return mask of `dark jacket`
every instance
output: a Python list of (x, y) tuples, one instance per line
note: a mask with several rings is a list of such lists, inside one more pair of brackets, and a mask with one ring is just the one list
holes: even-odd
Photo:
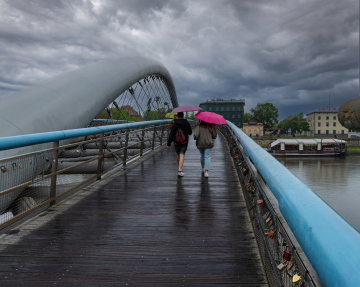
[(185, 119), (176, 119), (173, 124), (171, 129), (167, 143), (167, 146), (171, 146), (171, 144), (174, 140), (177, 130), (180, 128), (183, 132), (187, 141), (189, 140), (189, 135), (193, 134), (192, 133), (192, 130), (190, 125), (188, 121)]

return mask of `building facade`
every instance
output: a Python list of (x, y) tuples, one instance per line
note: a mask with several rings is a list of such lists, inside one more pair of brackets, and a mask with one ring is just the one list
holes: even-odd
[(338, 109), (323, 109), (321, 110), (315, 111), (306, 115), (306, 120), (309, 124), (310, 130), (307, 134), (309, 136), (324, 136), (333, 137), (337, 136), (342, 137), (348, 137), (348, 129), (341, 125), (338, 119)]
[(243, 126), (244, 112), (245, 100), (242, 99), (238, 100), (233, 99), (229, 100), (217, 99), (212, 100), (204, 102), (199, 105), (204, 111), (213, 112), (221, 115), (227, 120), (228, 120), (240, 128), (244, 127)]
[(130, 116), (137, 119), (137, 121), (141, 121), (142, 119), (141, 115), (130, 106), (128, 105), (124, 105), (119, 109), (121, 110), (125, 110), (129, 112)]
[(243, 124), (243, 132), (249, 136), (252, 137), (259, 136), (263, 136), (264, 130), (263, 123), (259, 122), (257, 119), (253, 118), (249, 119), (248, 122), (244, 123)]

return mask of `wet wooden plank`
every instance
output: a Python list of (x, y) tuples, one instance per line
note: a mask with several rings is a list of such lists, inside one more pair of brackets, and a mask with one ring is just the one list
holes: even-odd
[[(115, 177), (104, 185), (94, 188), (94, 192), (39, 228), (28, 234), (15, 244), (9, 245), (0, 251), (0, 286), (70, 286), (217, 286), (221, 285), (236, 286), (266, 286), (266, 279), (251, 228), (244, 201), (239, 192), (240, 188), (223, 139), (219, 137), (211, 155), (210, 177), (206, 179), (201, 173), (199, 154), (192, 140), (189, 145), (184, 166), (185, 177), (178, 179), (176, 156), (174, 150), (163, 149), (152, 157), (126, 173)], [(7, 242), (0, 242), (5, 247)]]

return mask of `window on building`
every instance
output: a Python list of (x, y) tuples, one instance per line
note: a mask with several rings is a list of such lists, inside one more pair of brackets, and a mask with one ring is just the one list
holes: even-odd
[(232, 106), (232, 111), (235, 111), (235, 106)]
[(329, 134), (329, 130), (326, 130), (326, 134)]
[(232, 118), (234, 119), (235, 118), (235, 114), (232, 114)]
[(344, 134), (344, 130), (341, 130), (341, 133)]
[(336, 126), (336, 122), (333, 122), (333, 126), (335, 127)]
[(321, 120), (321, 116), (318, 116), (318, 120)]
[(336, 134), (336, 130), (333, 130), (333, 134), (335, 135)]
[(224, 111), (224, 107), (222, 105), (221, 110), (222, 111)]
[(321, 125), (321, 122), (318, 122), (318, 127), (322, 126)]
[(210, 111), (212, 111), (212, 107), (210, 105), (209, 110)]
[(215, 111), (219, 111), (219, 107), (217, 105), (215, 108)]
[(318, 134), (321, 134), (321, 132), (322, 131), (318, 130)]
[(241, 114), (239, 112), (238, 117), (239, 118), (241, 118)]
[(326, 122), (326, 126), (328, 127), (329, 126), (329, 122)]
[(230, 107), (228, 105), (227, 107), (227, 111), (230, 111)]
[(326, 116), (326, 120), (329, 120), (329, 116)]
[(333, 116), (333, 120), (336, 120), (336, 116)]

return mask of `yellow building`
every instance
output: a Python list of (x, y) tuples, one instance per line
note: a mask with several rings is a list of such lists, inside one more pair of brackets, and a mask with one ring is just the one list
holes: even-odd
[(243, 132), (249, 136), (253, 136), (251, 137), (258, 136), (263, 136), (263, 123), (259, 122), (257, 119), (253, 118), (251, 118), (248, 122), (244, 122), (243, 125)]
[(336, 136), (343, 137), (347, 137), (348, 129), (341, 125), (338, 119), (338, 109), (323, 109), (307, 114), (306, 116), (306, 120), (309, 124), (310, 130), (307, 134), (309, 136), (327, 136), (332, 137)]

